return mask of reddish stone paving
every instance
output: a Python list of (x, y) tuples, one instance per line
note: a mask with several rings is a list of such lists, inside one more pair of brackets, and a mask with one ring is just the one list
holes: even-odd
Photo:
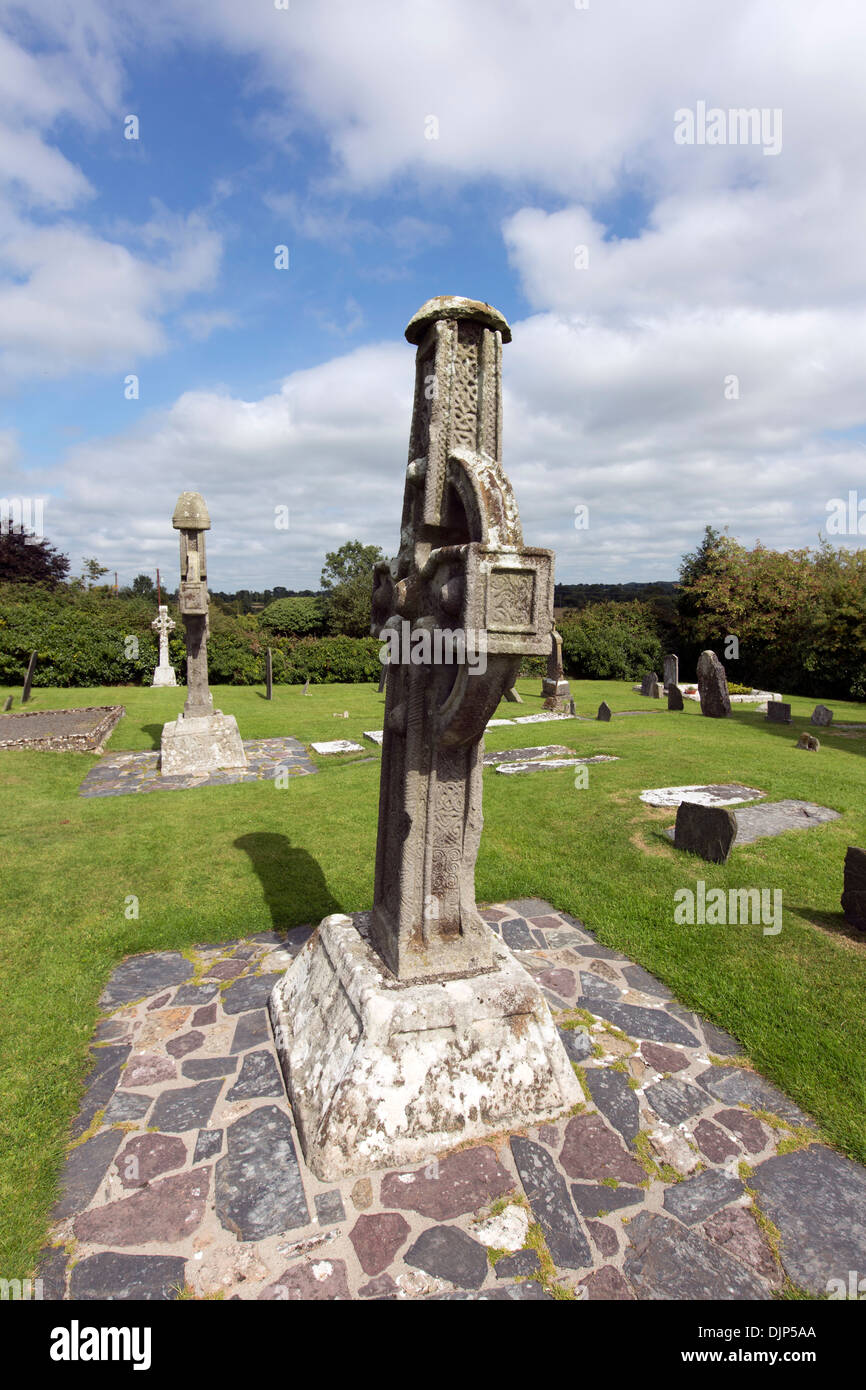
[[(808, 1118), (757, 1074), (735, 1063), (737, 1042), (676, 1004), (664, 986), (544, 901), (531, 899), (486, 908), (484, 915), (546, 991), (566, 1049), (583, 1080), (587, 1104), (559, 1121), (468, 1146), (411, 1168), (323, 1185), (305, 1166), (276, 1060), (266, 1006), (271, 988), (311, 935), (307, 927), (196, 950), (193, 961), (170, 951), (132, 958), (118, 967), (105, 989), (90, 1075), (63, 1176), (63, 1191), (41, 1268), (46, 1298), (173, 1298), (183, 1286), (199, 1297), (281, 1300), (392, 1298), (550, 1298), (554, 1282), (580, 1299), (769, 1298), (786, 1276), (818, 1292), (844, 1259), (866, 1261), (855, 1217), (866, 1191), (866, 1172), (813, 1141)], [(754, 1214), (754, 1190), (783, 1231), (782, 1266), (769, 1248)], [(796, 1194), (811, 1184), (829, 1196), (804, 1219)], [(555, 1273), (542, 1279), (538, 1242), (554, 1257)], [(852, 1249), (838, 1253), (839, 1225), (854, 1230)], [(754, 1110), (781, 1116), (775, 1127), (761, 1122)]]

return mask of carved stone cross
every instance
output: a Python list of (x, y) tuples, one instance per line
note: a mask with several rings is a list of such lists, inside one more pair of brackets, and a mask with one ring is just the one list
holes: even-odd
[(492, 936), (475, 905), (474, 872), (482, 825), (482, 739), (486, 723), (515, 680), (523, 657), (549, 653), (552, 627), (553, 552), (525, 547), (515, 498), (501, 463), (501, 346), (512, 338), (506, 319), (490, 305), (462, 298), (442, 297), (429, 300), (407, 325), (406, 338), (417, 347), (415, 392), (398, 557), (375, 567), (372, 634), (405, 639), (392, 644), (388, 672), (371, 942), (398, 980), (419, 980), (469, 974), (491, 968)]
[(186, 631), (187, 665), (187, 696), (184, 707), (184, 717), (206, 716), (213, 713), (213, 701), (209, 689), (207, 663), (208, 605), (205, 532), (210, 526), (210, 519), (203, 496), (194, 492), (183, 492), (177, 501), (171, 524), (180, 532), (180, 572), (179, 607)]
[(170, 633), (176, 626), (174, 620), (169, 617), (167, 605), (160, 605), (157, 618), (151, 622), (151, 627), (158, 633), (159, 647), (159, 655), (158, 666), (164, 667), (169, 665), (168, 637)]

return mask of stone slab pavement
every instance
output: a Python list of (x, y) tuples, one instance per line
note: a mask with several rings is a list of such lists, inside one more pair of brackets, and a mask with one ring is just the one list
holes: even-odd
[(39, 1269), (45, 1298), (86, 1300), (197, 1297), (292, 1301), (348, 1299), (596, 1300), (769, 1299), (789, 1281), (814, 1294), (851, 1269), (866, 1270), (866, 1170), (823, 1145), (807, 1114), (744, 1062), (738, 1041), (679, 1005), (662, 983), (618, 951), (600, 945), (583, 924), (538, 898), (493, 905), (482, 914), (545, 990), (569, 1055), (582, 1077), (587, 1103), (555, 1122), (455, 1148), (428, 1163), (329, 1184), (318, 1182), (303, 1160), (277, 1062), (266, 1007), (269, 991), (312, 933), (309, 927), (198, 948), (189, 955), (159, 951), (129, 958), (117, 967), (104, 990), (83, 1102), (73, 1129), (51, 1232)]
[(79, 787), (79, 795), (87, 797), (104, 797), (272, 779), (283, 769), (290, 777), (308, 775), (317, 771), (304, 745), (292, 736), (242, 741), (248, 762), (246, 768), (221, 769), (206, 775), (161, 776), (159, 769), (159, 751), (141, 752), (121, 752), (105, 756), (89, 771)]

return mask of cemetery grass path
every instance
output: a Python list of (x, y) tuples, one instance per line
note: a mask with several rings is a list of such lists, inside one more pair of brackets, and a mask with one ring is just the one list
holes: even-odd
[[(866, 741), (817, 730), (822, 746), (818, 755), (793, 748), (815, 701), (792, 698), (794, 724), (774, 727), (743, 705), (726, 721), (706, 720), (689, 700), (682, 715), (639, 697), (626, 682), (571, 682), (579, 714), (594, 714), (602, 698), (616, 710), (650, 709), (643, 717), (496, 728), (486, 735), (488, 751), (561, 741), (582, 754), (613, 753), (621, 761), (589, 767), (589, 787), (575, 789), (573, 769), (512, 778), (485, 771), (485, 825), (476, 878), (479, 903), (539, 895), (585, 922), (603, 943), (620, 949), (669, 985), (681, 1002), (736, 1035), (752, 1063), (816, 1118), (827, 1141), (866, 1162), (866, 942), (846, 928), (839, 908), (845, 847), (866, 842)], [(123, 797), (80, 798), (77, 789), (95, 759), (92, 755), (22, 752), (0, 753), (2, 897), (0, 1043), (0, 1275), (8, 1279), (32, 1273), (47, 1226), (72, 1117), (77, 1112), (101, 988), (123, 955), (236, 939), (261, 930), (317, 922), (326, 912), (364, 909), (372, 903), (379, 751), (368, 743), (365, 754), (318, 760), (319, 774), (294, 780), (282, 791), (265, 782)], [(663, 835), (676, 813), (647, 807), (637, 797), (644, 787), (733, 780), (762, 788), (772, 800), (788, 797), (815, 801), (842, 812), (839, 822), (741, 847), (723, 867), (677, 853)], [(243, 737), (354, 738), (382, 726), (384, 701), (373, 685), (276, 688), (271, 704), (253, 687), (215, 687), (214, 705), (237, 716)], [(35, 689), (31, 709), (123, 703), (128, 711), (112, 735), (107, 751), (155, 748), (163, 721), (176, 715), (184, 692), (126, 687), (97, 690)], [(674, 892), (699, 880), (711, 887), (781, 888), (785, 921), (780, 936), (764, 937), (759, 926), (678, 926), (673, 921)], [(540, 710), (539, 680), (519, 681), (525, 704), (500, 706), (504, 719)], [(837, 721), (866, 719), (866, 706), (833, 701)], [(132, 896), (138, 899), (138, 918), (124, 916)]]

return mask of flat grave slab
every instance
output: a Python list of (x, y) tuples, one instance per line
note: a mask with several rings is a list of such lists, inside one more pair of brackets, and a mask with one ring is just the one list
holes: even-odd
[[(866, 1230), (860, 1220), (866, 1171), (819, 1144), (786, 1154), (803, 1113), (756, 1073), (735, 1063), (741, 1045), (713, 1025), (680, 1008), (665, 985), (619, 952), (599, 944), (584, 924), (537, 898), (482, 907), (482, 916), (547, 992), (561, 1035), (587, 1079), (586, 1109), (497, 1142), (459, 1145), (435, 1161), (325, 1184), (307, 1169), (278, 1069), (266, 1002), (272, 985), (312, 934), (307, 926), (194, 949), (190, 959), (168, 951), (130, 958), (118, 966), (103, 991), (97, 1041), (74, 1134), (91, 1130), (85, 1143), (70, 1148), (40, 1272), (46, 1298), (173, 1299), (180, 1288), (229, 1300), (466, 1299), (580, 1298), (663, 1299), (674, 1297), (770, 1299), (788, 1275), (816, 1294), (838, 1273), (840, 1229), (844, 1229), (844, 1268), (866, 1269)], [(737, 1172), (743, 1160), (754, 1170), (750, 1181), (782, 1235), (781, 1262), (771, 1252)], [(527, 1246), (528, 1218), (540, 1225), (555, 1267), (543, 1277), (536, 1252)], [(190, 994), (192, 976), (215, 987), (207, 1002)], [(530, 1204), (507, 1203), (491, 1217), (490, 1207), (513, 1194)], [(803, 1216), (802, 1184), (817, 1194)], [(754, 1111), (778, 1116), (778, 1129)]]
[(353, 752), (364, 752), (363, 746), (351, 740), (345, 739), (317, 742), (312, 742), (310, 746), (317, 753), (321, 755), (332, 755)]
[(518, 762), (530, 759), (541, 759), (549, 757), (567, 757), (574, 751), (563, 745), (552, 744), (521, 748), (487, 752), (483, 756), (483, 765), (493, 765), (508, 762)]
[(697, 784), (650, 789), (640, 792), (640, 799), (647, 804), (660, 807), (677, 807), (685, 800), (708, 806), (729, 806), (762, 797), (766, 794), (762, 790), (735, 783), (723, 784)]
[[(732, 848), (754, 842), (760, 838), (777, 836), (788, 831), (810, 829), (840, 818), (840, 812), (810, 802), (788, 799), (777, 802), (745, 807), (733, 811), (737, 824), (737, 832)], [(665, 832), (670, 839), (674, 839), (674, 827), (668, 827)]]
[(90, 752), (99, 751), (125, 712), (122, 705), (59, 710), (32, 711), (9, 713), (0, 716), (0, 749)]
[(207, 775), (162, 776), (159, 771), (159, 752), (126, 752), (105, 756), (88, 772), (79, 789), (79, 795), (90, 797), (114, 796), (274, 779), (281, 771), (290, 777), (308, 775), (317, 771), (303, 744), (291, 737), (243, 741), (248, 765), (244, 768), (218, 770)]
[(578, 756), (567, 758), (539, 758), (522, 761), (508, 761), (500, 763), (496, 766), (496, 772), (507, 775), (520, 775), (545, 770), (557, 770), (569, 767), (615, 761), (620, 760), (612, 755), (599, 754), (591, 756)]

